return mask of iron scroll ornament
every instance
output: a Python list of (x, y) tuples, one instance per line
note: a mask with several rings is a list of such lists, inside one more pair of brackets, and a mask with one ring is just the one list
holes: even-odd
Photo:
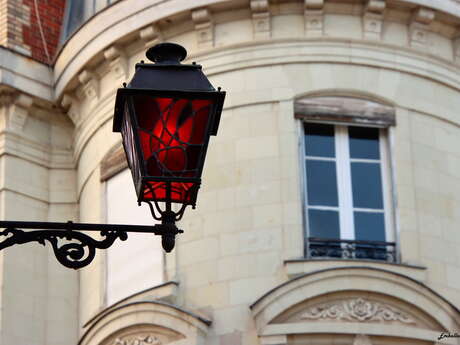
[[(95, 257), (96, 249), (108, 249), (114, 242), (118, 238), (123, 241), (128, 237), (127, 232), (148, 233), (160, 235), (164, 238), (174, 237), (177, 233), (182, 233), (183, 231), (174, 226), (162, 224), (156, 224), (152, 226), (107, 224), (74, 223), (70, 221), (66, 223), (42, 222), (34, 222), (0, 221), (0, 228), (5, 228), (0, 233), (0, 250), (7, 248), (16, 244), (22, 244), (32, 242), (37, 242), (43, 245), (48, 241), (51, 245), (58, 261), (67, 268), (78, 269), (89, 265)], [(98, 232), (102, 239), (98, 239), (79, 231), (74, 230), (94, 232)], [(41, 229), (39, 230), (25, 231), (18, 228), (29, 229)]]

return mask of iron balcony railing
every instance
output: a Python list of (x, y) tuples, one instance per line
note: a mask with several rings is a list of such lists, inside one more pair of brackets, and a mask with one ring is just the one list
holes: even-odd
[(305, 248), (306, 252), (304, 257), (313, 258), (326, 258), (349, 259), (363, 259), (384, 261), (393, 263), (397, 262), (397, 258), (395, 246), (395, 242), (371, 241), (336, 239), (328, 239), (322, 238), (310, 237), (306, 239)]

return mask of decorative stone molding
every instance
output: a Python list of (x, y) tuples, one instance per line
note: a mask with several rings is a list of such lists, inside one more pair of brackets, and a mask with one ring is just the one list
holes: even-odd
[(71, 120), (75, 125), (79, 123), (80, 121), (80, 112), (79, 112), (76, 100), (71, 96), (65, 93), (61, 101), (61, 105), (64, 109)]
[(29, 114), (30, 107), (32, 106), (33, 100), (31, 97), (20, 93), (19, 97), (18, 95), (9, 109), (8, 124), (8, 128), (15, 131), (22, 131), (25, 123)]
[(15, 94), (14, 91), (10, 90), (0, 90), (0, 107), (8, 106), (12, 104), (15, 98)]
[(197, 43), (199, 48), (212, 48), (214, 45), (214, 25), (212, 21), (212, 17), (210, 12), (207, 8), (203, 8), (192, 11), (192, 19), (194, 23), (197, 37)]
[(409, 26), (409, 42), (411, 46), (416, 47), (425, 47), (427, 43), (427, 38), (429, 25), (431, 24), (435, 17), (435, 12), (430, 9), (419, 7), (413, 14), (411, 22)]
[(384, 14), (386, 4), (385, 0), (368, 0), (364, 13), (363, 18), (363, 38), (368, 39), (380, 40), (381, 38), (383, 24)]
[(171, 329), (159, 327), (155, 325), (140, 324), (124, 329), (120, 329), (105, 340), (102, 345), (164, 345), (172, 342), (181, 341), (185, 338), (183, 334), (178, 333)]
[(112, 345), (162, 345), (162, 343), (158, 337), (152, 334), (149, 334), (145, 336), (133, 336), (120, 338), (116, 338), (113, 342)]
[(107, 180), (128, 167), (128, 165), (123, 147), (121, 143), (120, 144), (111, 149), (104, 157), (101, 162), (100, 167), (100, 178), (102, 182)]
[(139, 36), (142, 41), (144, 41), (144, 47), (148, 49), (158, 43), (162, 40), (162, 35), (160, 31), (156, 25), (151, 25), (144, 28), (139, 31)]
[(323, 14), (324, 0), (305, 0), (305, 8), (304, 12), (305, 26), (305, 35), (308, 37), (313, 37), (322, 36), (324, 32), (324, 16)]
[(353, 345), (373, 345), (369, 337), (365, 335), (359, 334), (355, 336), (353, 343)]
[(348, 97), (332, 96), (323, 96), (321, 97), (310, 97), (297, 99), (294, 104), (294, 116), (299, 119), (306, 121), (316, 121), (351, 124), (371, 124), (375, 126), (384, 127), (394, 126), (396, 123), (395, 108), (391, 106), (364, 99)]
[(81, 95), (88, 99), (89, 100), (96, 100), (99, 96), (99, 83), (95, 75), (87, 70), (85, 70), (79, 74), (78, 77), (79, 80), (82, 85)]
[(104, 51), (104, 56), (108, 61), (110, 70), (117, 80), (119, 80), (124, 83), (128, 77), (128, 65), (127, 58), (119, 48), (115, 46), (111, 46), (111, 47)]
[(366, 300), (362, 298), (358, 298), (348, 300), (335, 302), (330, 304), (323, 304), (318, 306), (312, 307), (301, 315), (301, 319), (313, 319), (317, 320), (321, 319), (344, 320), (363, 322), (367, 322), (378, 321), (382, 322), (389, 321), (395, 321), (407, 324), (412, 324), (416, 323), (413, 319), (401, 311), (388, 305)]
[(271, 35), (271, 21), (269, 9), (269, 5), (268, 0), (250, 0), (250, 7), (252, 12), (253, 34), (255, 39), (265, 38), (269, 38)]

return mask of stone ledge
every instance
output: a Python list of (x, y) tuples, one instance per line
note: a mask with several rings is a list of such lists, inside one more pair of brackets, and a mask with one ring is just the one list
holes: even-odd
[(0, 84), (8, 86), (14, 89), (25, 90), (31, 95), (39, 98), (45, 101), (52, 102), (54, 94), (52, 89), (53, 81), (52, 70), (47, 66), (21, 54), (0, 45)]
[[(340, 323), (334, 322), (311, 323), (304, 322), (302, 323), (276, 324), (267, 325), (260, 336), (265, 337), (272, 336), (298, 334), (306, 335), (315, 334), (331, 334), (343, 336), (343, 334), (366, 334), (372, 336), (378, 336), (399, 338), (425, 341), (429, 342), (435, 340), (439, 335), (439, 331), (430, 330), (398, 325), (372, 324), (365, 324), (365, 327), (359, 323), (345, 322)], [(443, 344), (449, 344), (451, 345), (458, 344), (455, 338), (443, 339)]]
[(298, 259), (293, 259), (285, 260), (284, 263), (285, 271), (289, 278), (290, 279), (306, 273), (317, 271), (322, 269), (334, 267), (342, 267), (355, 266), (358, 264), (361, 266), (377, 268), (382, 268), (398, 273), (406, 275), (416, 280), (424, 282), (427, 278), (427, 268), (423, 266), (403, 263), (400, 264), (396, 263), (389, 263), (370, 260), (362, 260), (342, 259), (338, 260), (330, 259), (311, 259), (302, 258)]

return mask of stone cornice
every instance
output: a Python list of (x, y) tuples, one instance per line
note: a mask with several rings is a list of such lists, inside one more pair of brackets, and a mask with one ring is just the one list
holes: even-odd
[[(147, 44), (154, 43), (164, 38), (155, 23), (180, 12), (190, 12), (189, 20), (194, 24), (197, 37), (198, 49), (207, 51), (213, 47), (216, 40), (214, 26), (221, 24), (214, 22), (213, 17), (219, 14), (219, 9), (212, 6), (223, 1), (199, 0), (192, 2), (185, 2), (177, 0), (161, 1), (152, 0), (143, 2), (120, 2), (110, 7), (98, 14), (85, 24), (66, 44), (56, 61), (55, 69), (56, 81), (55, 97), (59, 97), (69, 83), (86, 64), (89, 60), (96, 57), (124, 36), (138, 32), (138, 36)], [(415, 12), (410, 23), (411, 45), (415, 49), (427, 39), (425, 33), (429, 30), (430, 23), (423, 19), (438, 20), (444, 19), (432, 17), (436, 10), (445, 11), (453, 17), (458, 16), (460, 25), (460, 5), (452, 0), (449, 6), (447, 0), (437, 7), (438, 2), (419, 0), (405, 0), (414, 6), (405, 7), (404, 11)], [(380, 39), (385, 17), (383, 13), (385, 5), (395, 7), (398, 3), (391, 0), (371, 0), (364, 7), (364, 22), (363, 39)], [(268, 38), (276, 27), (272, 28), (269, 2), (261, 0), (252, 0), (248, 9), (254, 24), (254, 32), (256, 39)], [(307, 37), (323, 36), (323, 18), (328, 0), (303, 0), (305, 4), (305, 29)], [(248, 40), (248, 35), (243, 35), (242, 41)], [(77, 56), (66, 51), (78, 51)]]
[(18, 157), (26, 161), (28, 161), (40, 166), (51, 169), (71, 169), (75, 168), (75, 162), (74, 162), (71, 150), (59, 149), (51, 147), (26, 138), (17, 133), (4, 131), (0, 133), (0, 155), (7, 154), (14, 157)]
[[(206, 65), (206, 74), (211, 76), (247, 68), (253, 68), (272, 65), (307, 64), (321, 63), (325, 61), (329, 64), (364, 66), (370, 66), (384, 70), (402, 72), (418, 76), (424, 79), (433, 80), (449, 86), (460, 91), (460, 72), (454, 64), (447, 61), (441, 61), (426, 54), (422, 54), (409, 48), (399, 49), (389, 45), (376, 46), (366, 41), (326, 38), (318, 39), (290, 39), (266, 40), (235, 45), (214, 49), (212, 54), (206, 53), (192, 54), (189, 58)], [(89, 117), (81, 123), (81, 131), (76, 133), (74, 159), (78, 161), (85, 146), (98, 130), (111, 119), (113, 112), (113, 102), (114, 92), (101, 98), (91, 113), (100, 115), (96, 117)], [(292, 100), (301, 94), (285, 89), (286, 92), (264, 93), (264, 99), (254, 99), (253, 102), (273, 102), (287, 100)], [(431, 115), (430, 109), (425, 109), (423, 99), (419, 105), (417, 100), (411, 99), (402, 104), (396, 99), (399, 107), (408, 107)], [(229, 95), (224, 107), (228, 109), (239, 106), (250, 105), (246, 102), (239, 102), (233, 95)], [(442, 119), (460, 125), (455, 109), (451, 109), (453, 113), (445, 112)], [(254, 52), (264, 50), (264, 59), (256, 58)], [(284, 54), (278, 54), (281, 48)], [(304, 47), (303, 51), (298, 49)]]
[(46, 102), (52, 102), (54, 94), (53, 91), (53, 81), (52, 70), (47, 66), (21, 54), (0, 46), (0, 85), (9, 87), (13, 89), (26, 91), (33, 96), (41, 99)]

